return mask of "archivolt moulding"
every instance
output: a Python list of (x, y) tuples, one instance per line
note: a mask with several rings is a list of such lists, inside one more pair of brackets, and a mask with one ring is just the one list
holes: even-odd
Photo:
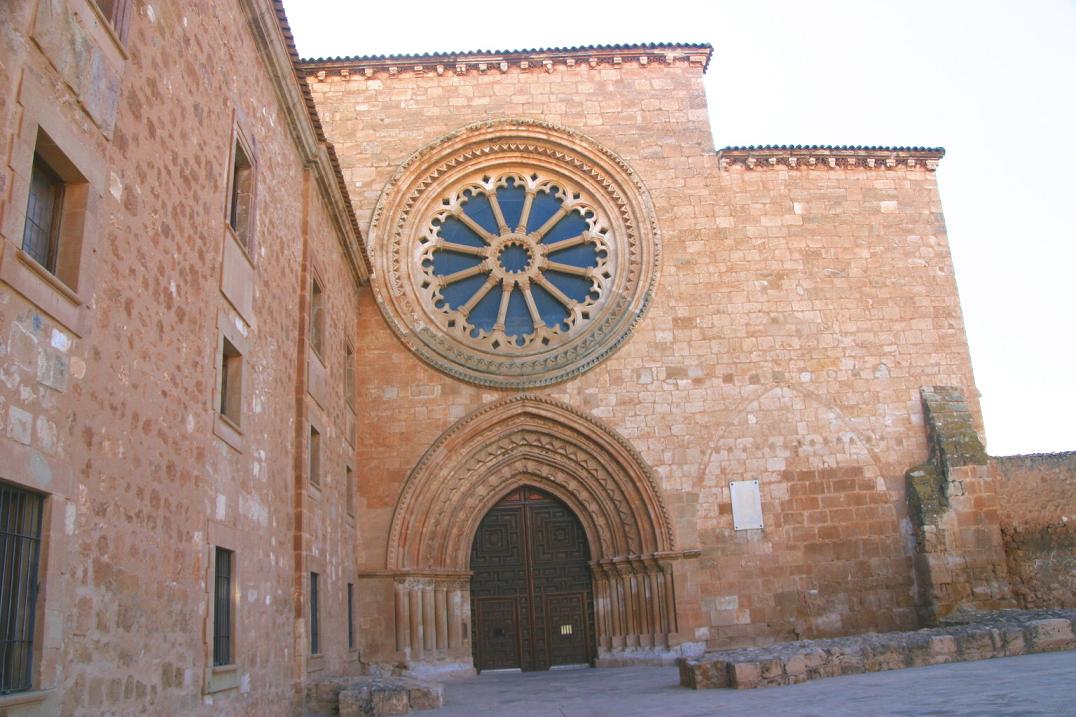
[(518, 388), (556, 383), (586, 370), (610, 355), (625, 341), (647, 307), (656, 280), (659, 246), (654, 207), (642, 182), (622, 158), (583, 134), (535, 120), (513, 119), (476, 123), (444, 136), (408, 158), (387, 183), (374, 210), (368, 235), (373, 251), (375, 297), (390, 327), (419, 357), (448, 374), (481, 385)]
[(467, 570), (472, 539), (480, 519), (505, 493), (525, 483), (547, 490), (570, 506), (584, 524), (594, 561), (642, 556), (669, 555), (675, 548), (669, 518), (652, 472), (634, 449), (612, 429), (566, 405), (543, 397), (520, 395), (492, 403), (455, 423), (428, 449), (405, 481), (390, 527), (387, 562), (388, 570)]

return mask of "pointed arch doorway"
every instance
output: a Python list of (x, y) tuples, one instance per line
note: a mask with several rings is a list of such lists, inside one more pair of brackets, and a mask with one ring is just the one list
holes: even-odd
[(551, 495), (529, 485), (523, 485), (506, 495), (482, 517), (472, 544), (470, 563), (471, 570), (472, 638), (475, 666), (479, 671), (511, 669), (536, 670), (592, 664), (595, 655), (592, 580), (589, 564), (590, 552), (584, 527), (571, 509)]

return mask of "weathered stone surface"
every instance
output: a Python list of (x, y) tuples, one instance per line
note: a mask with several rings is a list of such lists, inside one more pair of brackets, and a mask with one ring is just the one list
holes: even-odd
[(697, 689), (726, 687), (740, 689), (785, 685), (832, 676), (872, 672), (959, 661), (969, 661), (1029, 653), (1076, 649), (1073, 628), (1076, 624), (1076, 610), (1050, 610), (1028, 611), (1006, 610), (974, 616), (970, 622), (910, 632), (874, 633), (849, 637), (787, 643), (764, 648), (749, 648), (708, 653), (700, 658), (682, 659), (678, 662), (681, 686)]
[(1059, 607), (1076, 608), (1076, 452), (1014, 456), (990, 459), (1000, 499), (1000, 522), (1014, 596), (1023, 608)]
[(367, 677), (356, 679), (352, 678), (338, 694), (339, 713), (340, 717), (380, 717), (384, 715), (399, 715), (406, 714), (413, 710), (435, 709), (443, 706), (443, 686), (436, 683), (423, 682), (405, 677)]

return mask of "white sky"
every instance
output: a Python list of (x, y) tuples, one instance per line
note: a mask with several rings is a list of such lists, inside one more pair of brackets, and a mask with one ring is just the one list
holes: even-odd
[(1076, 0), (713, 0), (709, 2), (600, 1), (459, 3), (290, 0), (285, 5), (302, 57), (541, 47), (640, 42), (711, 42), (716, 50), (705, 80), (716, 146), (760, 144), (862, 144), (944, 146), (948, 150), (938, 174), (976, 377), (985, 416), (989, 451), (995, 455), (1076, 449), (1076, 338), (1076, 136)]

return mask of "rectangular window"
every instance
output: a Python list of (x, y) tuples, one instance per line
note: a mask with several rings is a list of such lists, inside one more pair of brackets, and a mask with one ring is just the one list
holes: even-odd
[(350, 342), (345, 342), (344, 388), (345, 396), (348, 405), (353, 406), (356, 387), (355, 364), (355, 357), (353, 349)]
[(355, 491), (353, 471), (349, 465), (345, 470), (346, 491), (345, 489), (346, 511), (349, 516), (355, 516)]
[(0, 483), (0, 603), (0, 695), (32, 688), (34, 634), (43, 505), (43, 496)]
[(234, 660), (232, 639), (233, 631), (233, 574), (234, 552), (217, 546), (215, 553), (214, 610), (213, 664), (216, 666), (233, 664)]
[(347, 583), (347, 602), (346, 606), (347, 612), (347, 642), (349, 650), (355, 648), (354, 637), (353, 608), (353, 595), (354, 591), (352, 583)]
[(96, 4), (105, 18), (113, 27), (117, 36), (121, 41), (125, 42), (129, 23), (129, 12), (132, 4), (132, 0), (96, 0)]
[(227, 419), (237, 427), (240, 426), (242, 398), (242, 356), (236, 347), (225, 337), (222, 342), (222, 349), (220, 363), (221, 380), (220, 401), (220, 414)]
[(240, 243), (249, 254), (252, 250), (251, 241), (252, 232), (251, 227), (254, 177), (253, 165), (241, 142), (237, 139), (234, 146), (234, 154), (231, 181), (228, 221)]
[(313, 426), (311, 426), (309, 440), (309, 480), (312, 485), (316, 486), (320, 486), (320, 473), (321, 459), (320, 432)]
[(310, 647), (311, 655), (316, 655), (320, 654), (320, 650), (319, 599), (319, 574), (312, 572), (310, 574)]
[(39, 155), (35, 154), (31, 171), (31, 177), (22, 244), (22, 250), (49, 272), (55, 274), (59, 245), (60, 228), (64, 189), (63, 181), (46, 163)]
[(310, 313), (310, 327), (309, 338), (311, 347), (320, 357), (322, 354), (324, 335), (323, 302), (323, 290), (319, 281), (315, 277), (311, 284)]

